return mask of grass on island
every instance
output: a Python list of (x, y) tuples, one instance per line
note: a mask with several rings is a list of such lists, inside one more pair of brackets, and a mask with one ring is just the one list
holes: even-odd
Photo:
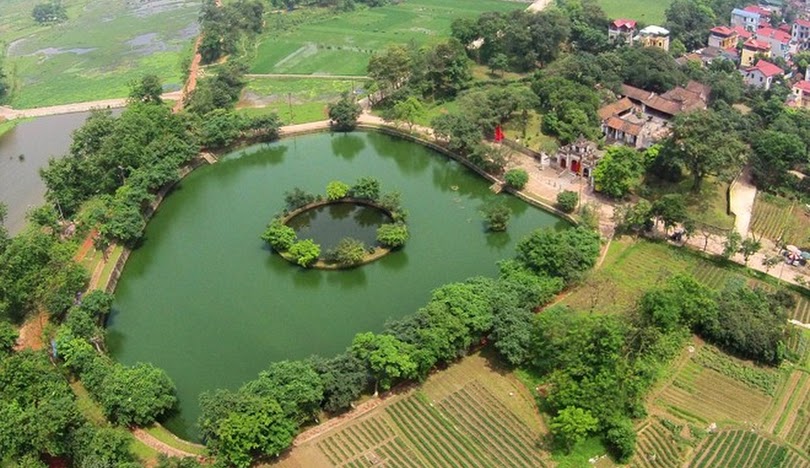
[(169, 0), (161, 2), (111, 2), (100, 0), (75, 0), (66, 2), (69, 20), (59, 25), (39, 26), (32, 20), (31, 13), (32, 3), (24, 0), (5, 0), (0, 11), (0, 41), (9, 44), (4, 68), (14, 83), (10, 105), (16, 108), (28, 108), (84, 101), (123, 97), (128, 94), (128, 83), (148, 73), (159, 75), (167, 89), (180, 89), (182, 85), (181, 58), (189, 54), (198, 29), (196, 23), (200, 3), (178, 0)]
[(259, 44), (253, 64), (252, 73), (286, 73), (307, 74), (318, 73), (356, 75), (365, 75), (370, 55), (390, 44), (425, 44), (438, 42), (447, 38), (450, 33), (450, 23), (457, 17), (475, 17), (486, 11), (507, 11), (526, 8), (526, 3), (497, 0), (408, 0), (408, 1), (376, 8), (359, 8), (354, 12), (338, 13), (320, 9), (302, 9), (297, 11), (273, 14), (286, 16), (282, 18), (268, 17), (267, 22), (269, 26), (278, 21), (292, 26), (286, 31), (267, 31)]
[(752, 214), (751, 229), (756, 234), (775, 241), (783, 241), (787, 244), (794, 244), (801, 247), (810, 244), (810, 210), (798, 202), (794, 202), (788, 199), (760, 192), (756, 198)]
[(305, 79), (287, 78), (251, 78), (243, 93), (242, 98), (238, 106), (239, 112), (248, 115), (260, 115), (273, 112), (277, 113), (283, 124), (288, 125), (325, 120), (327, 116), (327, 107), (329, 103), (337, 101), (343, 92), (361, 91), (365, 84), (362, 80)]
[(653, 24), (662, 25), (665, 20), (665, 11), (671, 2), (671, 0), (598, 0), (598, 2), (609, 18), (613, 19), (622, 18), (632, 19), (648, 25)]
[(143, 429), (156, 439), (173, 448), (197, 455), (203, 455), (205, 452), (205, 447), (197, 444), (193, 444), (178, 438), (163, 426), (158, 424)]

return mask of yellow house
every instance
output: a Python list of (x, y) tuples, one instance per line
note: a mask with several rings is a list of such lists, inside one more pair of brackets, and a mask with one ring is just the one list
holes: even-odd
[(666, 29), (655, 25), (649, 26), (639, 31), (639, 35), (634, 39), (641, 42), (641, 44), (646, 47), (656, 47), (668, 51), (670, 42), (669, 31)]
[(770, 44), (754, 39), (750, 39), (743, 44), (741, 58), (741, 67), (751, 67), (756, 61), (756, 56), (760, 54), (764, 57), (769, 59), (771, 56), (771, 49)]

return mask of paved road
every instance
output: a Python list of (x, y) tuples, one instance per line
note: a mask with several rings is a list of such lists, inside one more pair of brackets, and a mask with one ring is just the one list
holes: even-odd
[(730, 200), (730, 211), (736, 215), (735, 224), (735, 228), (744, 239), (748, 236), (757, 189), (751, 182), (750, 172), (747, 168), (738, 178), (731, 191)]

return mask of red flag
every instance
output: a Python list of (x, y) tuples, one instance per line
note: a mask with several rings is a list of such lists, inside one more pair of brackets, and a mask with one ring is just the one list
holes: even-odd
[(500, 125), (497, 125), (495, 131), (495, 142), (500, 143), (504, 138), (504, 134)]

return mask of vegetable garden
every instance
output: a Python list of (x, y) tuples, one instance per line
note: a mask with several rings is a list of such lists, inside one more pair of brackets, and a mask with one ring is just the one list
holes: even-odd
[(754, 432), (745, 430), (732, 430), (718, 433), (710, 436), (707, 442), (697, 454), (689, 466), (695, 468), (699, 468), (715, 466), (744, 467), (789, 467), (794, 468), (810, 466), (810, 462), (800, 454), (784, 446), (778, 444)]

